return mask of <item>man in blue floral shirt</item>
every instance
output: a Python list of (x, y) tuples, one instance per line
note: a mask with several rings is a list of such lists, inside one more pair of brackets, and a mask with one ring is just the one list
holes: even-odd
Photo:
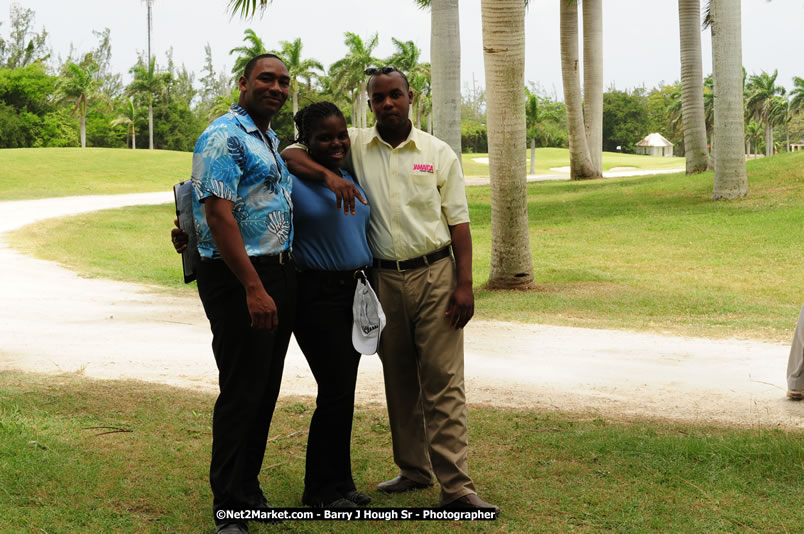
[(212, 347), (219, 372), (220, 394), (213, 409), (213, 439), (210, 475), (217, 533), (248, 532), (246, 523), (228, 515), (227, 511), (267, 509), (268, 505), (258, 481), (270, 424), (279, 390), (285, 356), (295, 317), (296, 285), (295, 271), (289, 257), (293, 234), (291, 192), (292, 178), (277, 152), (278, 138), (270, 128), (270, 121), (287, 99), (290, 81), (286, 65), (274, 55), (265, 54), (250, 60), (239, 80), (240, 98), (227, 114), (212, 122), (199, 139), (194, 150), (192, 170), (195, 227), (201, 261), (197, 278), (199, 294), (213, 333)]

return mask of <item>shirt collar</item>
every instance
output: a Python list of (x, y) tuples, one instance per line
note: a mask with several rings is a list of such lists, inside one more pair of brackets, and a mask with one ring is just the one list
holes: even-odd
[[(420, 131), (414, 126), (412, 126), (410, 131), (408, 137), (395, 148), (398, 149), (410, 144), (416, 149), (420, 149), (421, 142), (420, 139)], [(367, 145), (372, 142), (376, 142), (390, 146), (387, 142), (382, 139), (377, 128), (376, 123), (366, 143)]]
[[(260, 131), (246, 110), (237, 104), (233, 104), (230, 108), (230, 111), (241, 125), (247, 133), (256, 133)], [(263, 133), (271, 140), (273, 145), (277, 145), (278, 137), (274, 131), (269, 127), (267, 131)]]

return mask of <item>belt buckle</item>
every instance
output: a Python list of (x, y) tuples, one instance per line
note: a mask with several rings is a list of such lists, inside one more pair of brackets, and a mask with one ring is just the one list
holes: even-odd
[(283, 264), (287, 263), (288, 257), (288, 253), (285, 251), (281, 252), (280, 252), (278, 257), (280, 266), (281, 265), (285, 265)]
[(405, 271), (407, 269), (403, 269), (400, 267), (400, 263), (407, 260), (395, 260), (396, 270), (400, 273)]

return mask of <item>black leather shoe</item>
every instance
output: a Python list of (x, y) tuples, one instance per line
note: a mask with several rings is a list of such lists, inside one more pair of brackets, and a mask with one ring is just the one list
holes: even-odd
[[(272, 505), (268, 502), (264, 495), (260, 494), (253, 503), (250, 509), (258, 511), (262, 513), (270, 514), (273, 509)], [(259, 517), (252, 520), (257, 522), (274, 524), (275, 523), (282, 523), (282, 519), (264, 519)]]
[(350, 501), (359, 506), (364, 506), (368, 505), (371, 501), (371, 497), (361, 492), (356, 490), (348, 491), (344, 496), (344, 498)]
[(230, 523), (221, 524), (216, 526), (216, 534), (248, 534), (248, 530), (246, 522), (234, 522)]
[(500, 511), (499, 507), (488, 503), (479, 498), (476, 494), (467, 494), (451, 502), (444, 505), (443, 508), (448, 509), (479, 509), (492, 510), (498, 514)]
[(429, 488), (434, 484), (430, 483), (422, 483), (414, 481), (401, 475), (393, 479), (378, 484), (377, 489), (387, 493), (401, 493), (419, 489)]

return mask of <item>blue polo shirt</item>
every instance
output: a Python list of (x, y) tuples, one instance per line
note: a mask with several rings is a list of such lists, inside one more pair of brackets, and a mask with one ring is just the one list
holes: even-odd
[[(372, 264), (372, 255), (368, 246), (366, 235), (371, 207), (356, 200), (356, 215), (345, 215), (342, 209), (336, 208), (336, 195), (322, 182), (307, 181), (297, 178), (293, 184), (292, 197), (294, 208), (294, 231), (293, 256), (298, 267), (303, 270), (348, 271)], [(365, 194), (350, 174), (342, 169), (342, 176), (356, 184), (365, 199)]]
[(292, 178), (277, 150), (280, 141), (272, 129), (262, 133), (244, 109), (234, 104), (228, 113), (212, 122), (202, 134), (195, 146), (192, 165), (193, 211), (199, 254), (205, 258), (220, 258), (206, 219), (203, 201), (211, 196), (229, 200), (234, 203), (233, 215), (240, 230), (248, 256), (275, 255), (290, 249), (293, 238), (293, 207), (291, 198)]

